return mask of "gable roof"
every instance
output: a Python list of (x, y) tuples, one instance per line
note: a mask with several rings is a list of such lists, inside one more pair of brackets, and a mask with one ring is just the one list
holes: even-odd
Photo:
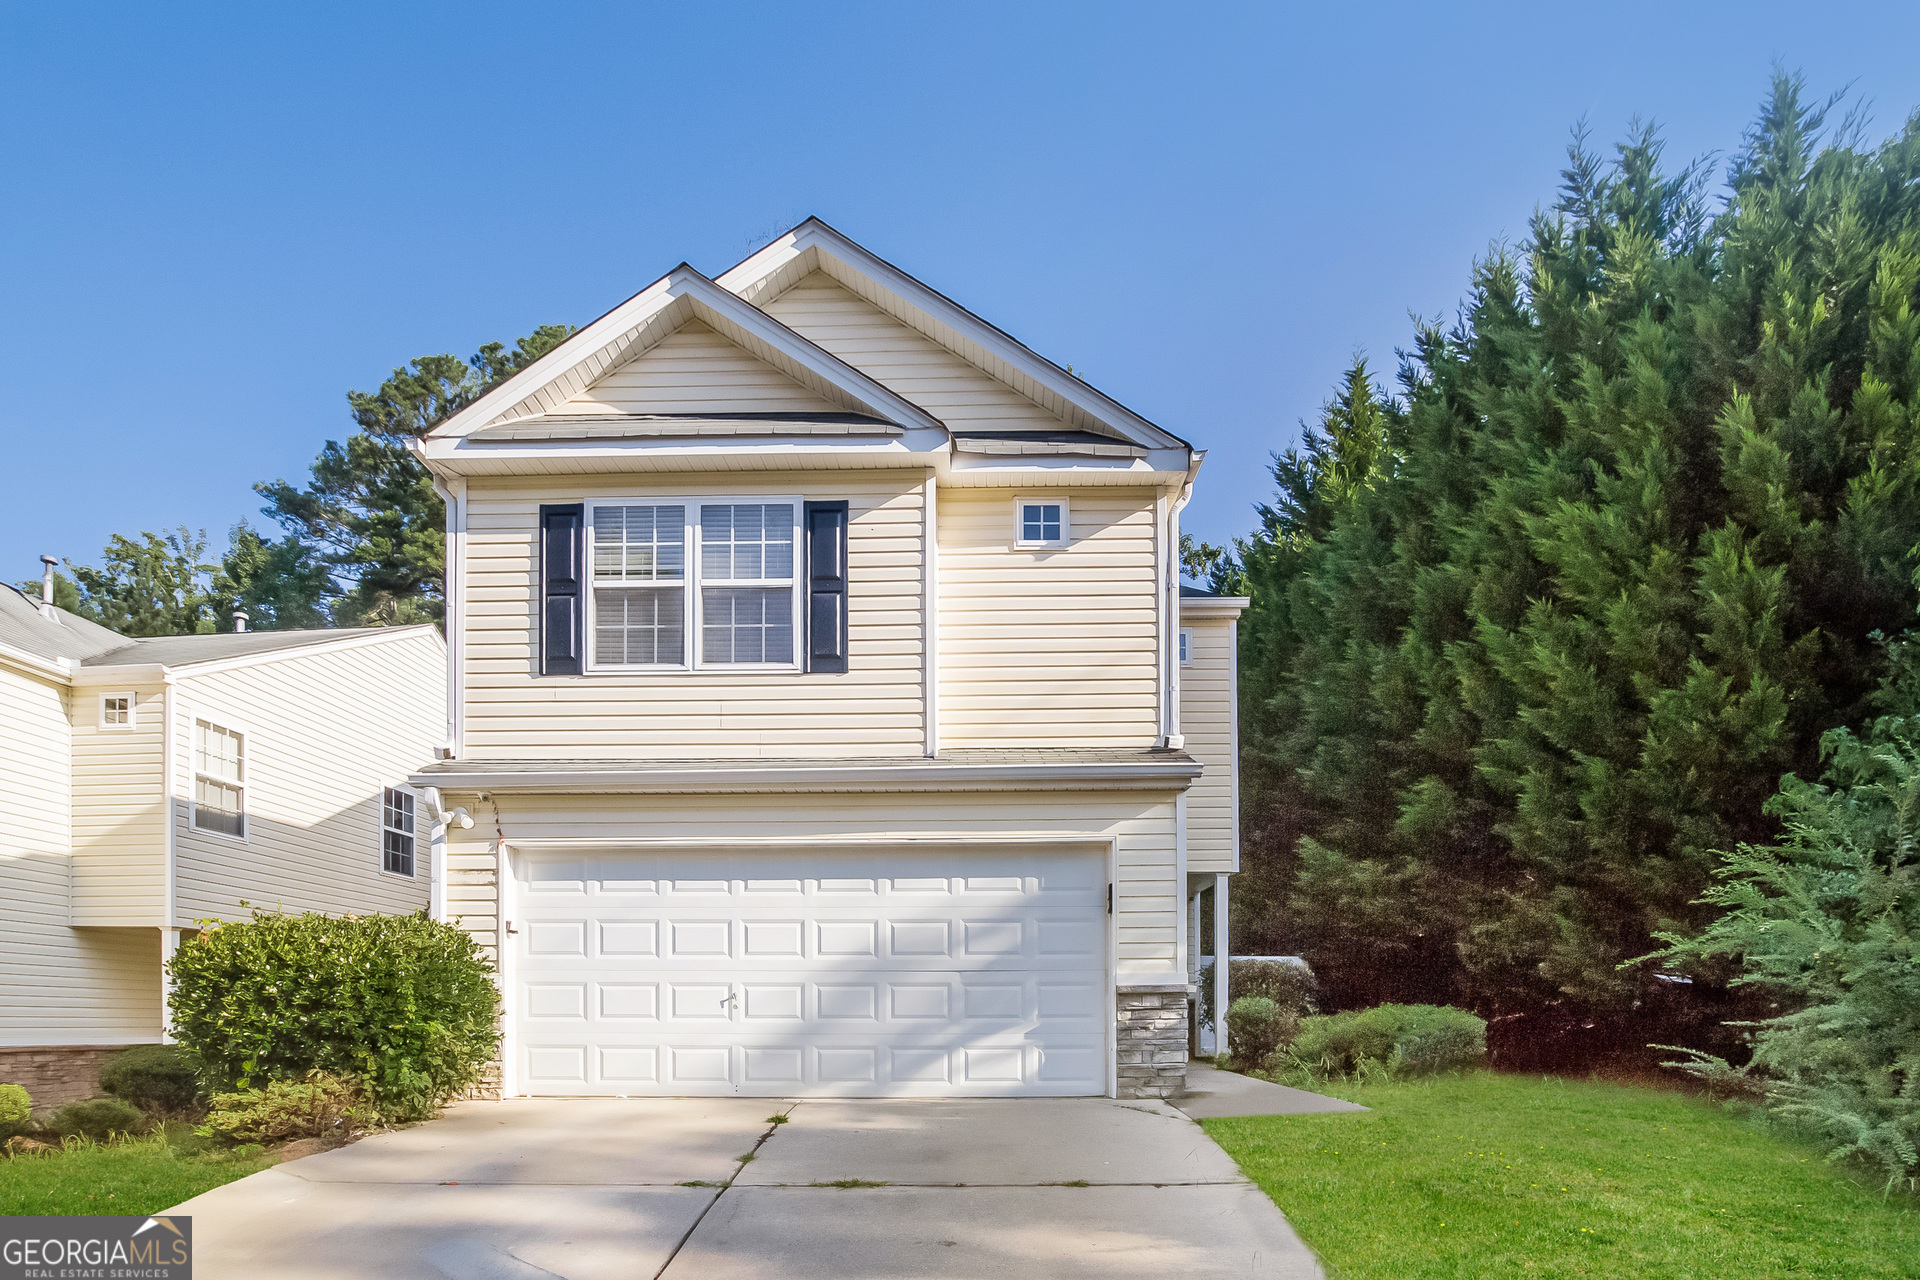
[(845, 288), (983, 370), (1079, 430), (1116, 436), (1139, 446), (1156, 449), (1188, 449), (1191, 445), (1117, 402), (969, 310), (851, 240), (817, 217), (810, 218), (719, 276), (715, 282), (759, 307), (815, 271), (822, 271)]
[(0, 647), (22, 652), (58, 670), (109, 670), (116, 667), (143, 666), (181, 667), (258, 656), (287, 654), (297, 650), (412, 634), (431, 627), (374, 627), (235, 632), (133, 638), (126, 636), (56, 606), (54, 620), (41, 615), (38, 602), (8, 584), (0, 584)]
[(580, 330), (539, 359), (431, 430), (424, 438), (428, 443), (464, 439), (489, 426), (559, 412), (579, 416), (579, 406), (567, 403), (599, 378), (653, 347), (695, 318), (746, 352), (844, 411), (904, 427), (938, 428), (942, 425), (931, 415), (682, 263), (663, 277)]

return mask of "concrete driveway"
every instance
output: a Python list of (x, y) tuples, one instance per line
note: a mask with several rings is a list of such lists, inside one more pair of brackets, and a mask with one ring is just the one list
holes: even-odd
[(1094, 1099), (944, 1100), (541, 1099), (455, 1105), (442, 1120), (280, 1166), (207, 1193), (171, 1211), (192, 1215), (199, 1280), (391, 1277), (430, 1280), (691, 1280), (1030, 1277), (1268, 1277), (1303, 1280), (1322, 1273), (1277, 1210), (1195, 1123), (1167, 1105)]

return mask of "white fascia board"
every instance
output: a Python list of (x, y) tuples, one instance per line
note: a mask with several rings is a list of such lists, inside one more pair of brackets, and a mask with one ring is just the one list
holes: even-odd
[(1188, 597), (1182, 596), (1180, 600), (1180, 614), (1183, 620), (1188, 619), (1214, 618), (1228, 620), (1237, 618), (1250, 604), (1250, 597)]
[(1186, 790), (1203, 772), (1199, 763), (1131, 764), (843, 766), (757, 768), (744, 760), (740, 765), (686, 769), (644, 767), (569, 771), (438, 771), (411, 776), (412, 785), (437, 787), (444, 793), (539, 793), (548, 792), (646, 794), (896, 791), (925, 792), (992, 790)]
[(767, 470), (892, 467), (925, 467), (930, 457), (945, 451), (949, 443), (944, 430), (912, 430), (897, 438), (863, 440), (829, 437), (767, 439), (759, 437), (652, 439), (615, 442), (563, 442), (523, 441), (475, 444), (462, 440), (429, 442), (415, 454), (435, 474), (446, 478), (465, 475), (532, 474), (538, 469), (524, 465), (535, 461), (556, 464), (552, 471), (606, 471)]
[(188, 678), (265, 665), (275, 662), (372, 646), (429, 635), (444, 653), (445, 642), (431, 623), (383, 629), (375, 634), (320, 640), (296, 646), (233, 657), (171, 664), (122, 664), (76, 668), (72, 674), (75, 686), (107, 686)]
[(429, 457), (435, 444), (464, 437), (555, 382), (619, 338), (684, 299), (690, 312), (725, 332), (729, 327), (743, 332), (872, 413), (907, 426), (940, 429), (941, 423), (923, 410), (734, 295), (684, 263), (574, 334), (554, 349), (430, 431), (425, 440)]
[(808, 250), (837, 261), (843, 267), (874, 282), (930, 318), (955, 331), (1085, 413), (1148, 448), (1186, 449), (1188, 444), (1112, 399), (983, 319), (853, 241), (817, 218), (811, 218), (716, 278), (718, 285), (739, 294)]
[(46, 658), (4, 643), (0, 643), (0, 663), (24, 670), (28, 673), (63, 683), (68, 682), (79, 668), (72, 660)]

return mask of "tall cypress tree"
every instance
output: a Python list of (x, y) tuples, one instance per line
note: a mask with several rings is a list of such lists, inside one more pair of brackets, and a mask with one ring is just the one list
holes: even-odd
[(1243, 654), (1250, 775), (1247, 941), (1304, 948), (1336, 1000), (1453, 997), (1496, 1014), (1511, 1056), (1535, 1028), (1621, 1030), (1633, 1016), (1700, 1020), (1717, 990), (1706, 971), (1691, 988), (1620, 966), (1662, 928), (1694, 926), (1715, 850), (1772, 835), (1763, 804), (1784, 772), (1814, 767), (1820, 733), (1861, 717), (1881, 661), (1870, 637), (1912, 617), (1920, 468), (1913, 418), (1920, 381), (1920, 116), (1877, 152), (1860, 148), (1850, 123), (1824, 134), (1833, 104), (1809, 105), (1797, 78), (1780, 75), (1731, 164), (1724, 209), (1709, 217), (1704, 167), (1666, 171), (1655, 131), (1637, 125), (1606, 163), (1577, 135), (1555, 204), (1535, 218), (1525, 256), (1496, 253), (1480, 265), (1458, 323), (1422, 327), (1403, 368), (1388, 463), (1357, 488), (1294, 454), (1275, 466), (1280, 497), (1240, 556), (1253, 599)]

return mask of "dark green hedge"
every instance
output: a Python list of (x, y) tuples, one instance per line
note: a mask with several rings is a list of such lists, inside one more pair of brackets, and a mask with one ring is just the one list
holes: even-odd
[(218, 925), (184, 942), (169, 968), (174, 984), (170, 1001), (176, 1038), (200, 1057), (210, 1086), (221, 1091), (252, 1088), (274, 1080), (302, 1080), (314, 1069), (359, 1079), (385, 1119), (420, 1119), (474, 1083), (495, 1055), (497, 998), (491, 967), (465, 932), (420, 915), (345, 917), (256, 913), (251, 922)]

